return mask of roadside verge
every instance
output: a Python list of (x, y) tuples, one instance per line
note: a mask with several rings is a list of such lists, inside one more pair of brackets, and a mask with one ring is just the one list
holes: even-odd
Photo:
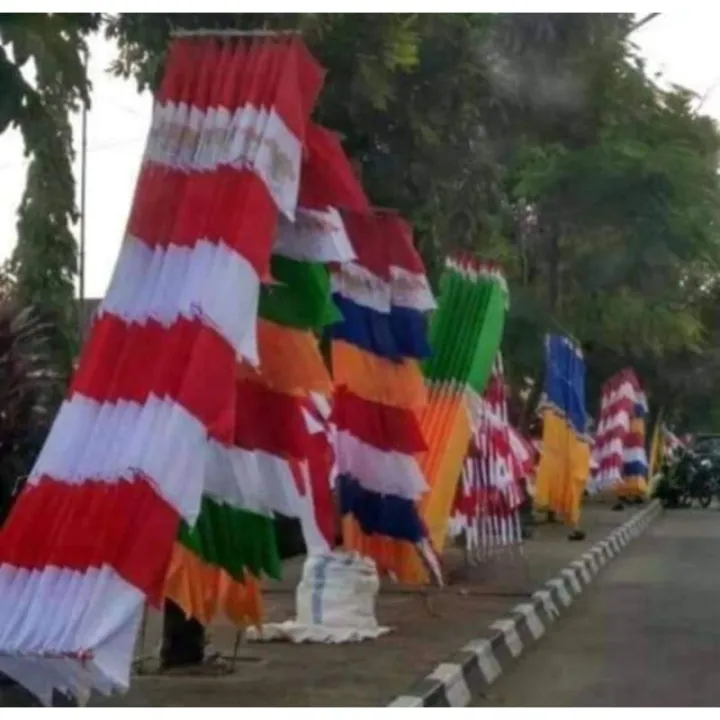
[(412, 686), (409, 691), (395, 698), (389, 705), (396, 707), (464, 707), (487, 688), (522, 655), (525, 650), (543, 637), (553, 623), (563, 614), (594, 580), (603, 568), (633, 540), (640, 535), (661, 512), (659, 501), (652, 502), (563, 569), (532, 594), (528, 602), (518, 604), (506, 615), (492, 623), (484, 636), (467, 642), (461, 649)]

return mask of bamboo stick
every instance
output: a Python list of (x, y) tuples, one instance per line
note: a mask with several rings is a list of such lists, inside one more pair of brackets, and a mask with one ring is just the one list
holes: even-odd
[(179, 28), (171, 31), (171, 37), (201, 37), (205, 36), (226, 37), (263, 37), (281, 35), (299, 35), (300, 31), (296, 29), (278, 30), (257, 29), (253, 30), (219, 29), (208, 28), (202, 29), (185, 29)]

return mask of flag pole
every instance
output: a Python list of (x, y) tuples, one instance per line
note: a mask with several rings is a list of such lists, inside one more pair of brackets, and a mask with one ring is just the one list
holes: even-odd
[(281, 35), (300, 35), (301, 31), (297, 29), (280, 29), (276, 30), (264, 29), (245, 30), (204, 28), (196, 29), (189, 29), (177, 28), (170, 31), (171, 37), (177, 38), (200, 37), (225, 37), (229, 38), (240, 37), (269, 37)]
[[(84, 99), (82, 109), (81, 129), (80, 178), (80, 217), (79, 240), (79, 295), (80, 343), (84, 341), (86, 325), (85, 318), (85, 269), (86, 231), (86, 188), (87, 162), (87, 114), (88, 106), (87, 99)], [(86, 47), (84, 55), (84, 72), (87, 80), (89, 60), (89, 52)]]

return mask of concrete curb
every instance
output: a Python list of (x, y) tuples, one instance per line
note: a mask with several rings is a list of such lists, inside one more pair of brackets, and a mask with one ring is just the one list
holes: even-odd
[(474, 697), (486, 690), (526, 649), (543, 636), (551, 625), (593, 581), (603, 567), (615, 557), (634, 539), (640, 535), (661, 512), (661, 505), (656, 499), (640, 511), (560, 572), (534, 593), (529, 600), (514, 607), (509, 614), (491, 624), (485, 637), (475, 639), (465, 644), (461, 650), (436, 667), (432, 672), (390, 703), (390, 707), (463, 707), (468, 705)]

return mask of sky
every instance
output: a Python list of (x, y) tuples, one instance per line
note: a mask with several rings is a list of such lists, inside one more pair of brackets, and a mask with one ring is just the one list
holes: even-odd
[[(88, 115), (88, 135), (86, 209), (86, 296), (102, 298), (109, 284), (122, 239), (151, 117), (152, 100), (149, 93), (138, 94), (134, 81), (112, 77), (106, 71), (116, 52), (115, 45), (100, 36), (90, 40), (91, 57), (89, 71), (93, 85), (91, 110)], [(666, 81), (685, 86), (703, 98), (702, 111), (720, 120), (720, 65), (709, 60), (717, 55), (717, 25), (705, 13), (688, 11), (684, 13), (676, 11), (664, 13), (639, 30), (633, 38), (647, 60), (649, 72), (662, 72)], [(20, 132), (8, 130), (0, 136), (0, 262), (10, 256), (16, 240), (16, 211), (23, 192), (27, 163), (23, 156), (23, 145)], [(81, 131), (81, 117), (73, 117), (75, 144), (79, 154)], [(80, 191), (79, 156), (75, 163), (78, 204)]]

